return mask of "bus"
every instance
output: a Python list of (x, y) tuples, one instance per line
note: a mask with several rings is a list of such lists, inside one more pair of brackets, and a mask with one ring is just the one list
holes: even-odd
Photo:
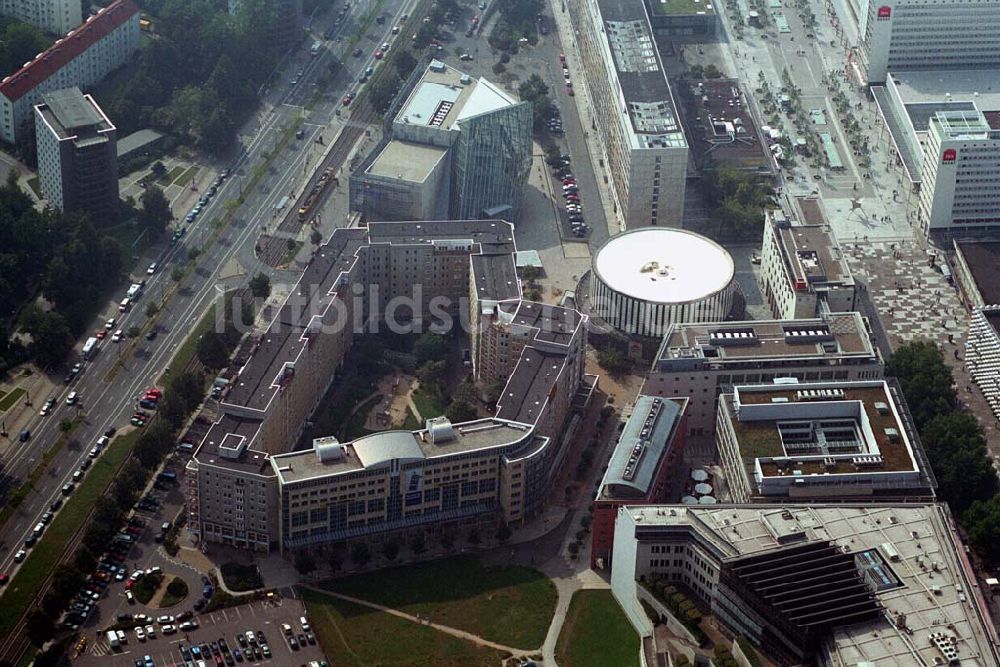
[(318, 56), (322, 47), (322, 41), (315, 41), (312, 45), (310, 49), (311, 56)]
[(278, 212), (284, 210), (290, 201), (290, 197), (286, 195), (287, 196), (283, 196), (275, 206), (275, 211)]
[(85, 361), (91, 358), (95, 352), (97, 348), (98, 341), (96, 337), (89, 337), (82, 348), (81, 356)]

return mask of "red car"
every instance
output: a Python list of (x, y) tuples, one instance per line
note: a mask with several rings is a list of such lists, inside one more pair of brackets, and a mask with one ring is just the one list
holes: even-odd
[(5, 585), (9, 582), (9, 575), (4, 573), (5, 574), (0, 574), (0, 586)]
[(382, 50), (375, 50), (374, 55), (375, 59), (380, 60), (383, 58), (384, 54)]
[(104, 329), (97, 330), (94, 335), (97, 339), (102, 340), (106, 337), (108, 332)]
[(566, 87), (568, 96), (573, 96), (575, 95), (574, 90), (571, 83), (567, 83)]
[(135, 582), (131, 579), (129, 579), (125, 581), (125, 586), (126, 590), (131, 590)]
[(577, 182), (573, 179), (569, 178), (562, 180), (562, 184), (565, 186), (575, 186)]
[(162, 395), (162, 391), (156, 388), (151, 388), (146, 390), (145, 394), (147, 398), (156, 399), (160, 398)]
[(350, 94), (345, 95), (342, 101), (344, 106), (349, 106), (351, 103), (353, 99), (353, 94), (348, 93)]
[(566, 57), (564, 53), (560, 53), (559, 55), (559, 59), (561, 63), (565, 64), (566, 62)]

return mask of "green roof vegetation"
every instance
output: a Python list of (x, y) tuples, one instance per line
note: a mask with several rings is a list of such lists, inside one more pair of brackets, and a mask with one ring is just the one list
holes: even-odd
[(708, 14), (715, 14), (711, 0), (647, 0), (651, 13), (655, 15), (679, 15), (696, 14), (700, 12)]

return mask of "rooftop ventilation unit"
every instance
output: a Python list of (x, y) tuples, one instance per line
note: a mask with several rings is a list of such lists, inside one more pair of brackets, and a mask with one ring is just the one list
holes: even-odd
[(844, 399), (845, 393), (843, 389), (836, 388), (832, 389), (804, 389), (796, 391), (796, 401), (813, 401), (840, 400)]
[(887, 403), (879, 401), (874, 403), (874, 407), (878, 413), (878, 414), (883, 415), (888, 415), (890, 411)]
[(317, 438), (313, 440), (313, 448), (317, 456), (318, 460), (322, 463), (344, 459), (344, 453), (343, 448), (336, 437), (330, 436), (321, 438)]
[(436, 59), (431, 61), (429, 65), (429, 69), (434, 72), (441, 73), (446, 72), (446, 65), (442, 62)]
[(884, 428), (884, 433), (890, 442), (894, 443), (899, 442), (900, 438), (899, 431), (895, 428), (889, 427)]
[(441, 444), (455, 439), (456, 435), (451, 422), (447, 417), (440, 416), (426, 420), (425, 426), (429, 435), (431, 444)]
[(852, 463), (858, 468), (877, 468), (882, 467), (884, 463), (882, 457), (877, 455), (868, 455), (864, 456), (860, 456), (852, 457)]

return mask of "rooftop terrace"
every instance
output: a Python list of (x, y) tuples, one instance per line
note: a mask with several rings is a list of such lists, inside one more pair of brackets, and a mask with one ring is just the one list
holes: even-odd
[(647, 0), (651, 13), (655, 15), (674, 15), (713, 14), (714, 10), (713, 5), (711, 0)]
[(853, 284), (853, 279), (839, 245), (829, 226), (803, 225), (780, 226), (777, 230), (780, 243), (792, 269), (794, 282), (800, 281), (815, 286), (833, 283), (844, 284)]

